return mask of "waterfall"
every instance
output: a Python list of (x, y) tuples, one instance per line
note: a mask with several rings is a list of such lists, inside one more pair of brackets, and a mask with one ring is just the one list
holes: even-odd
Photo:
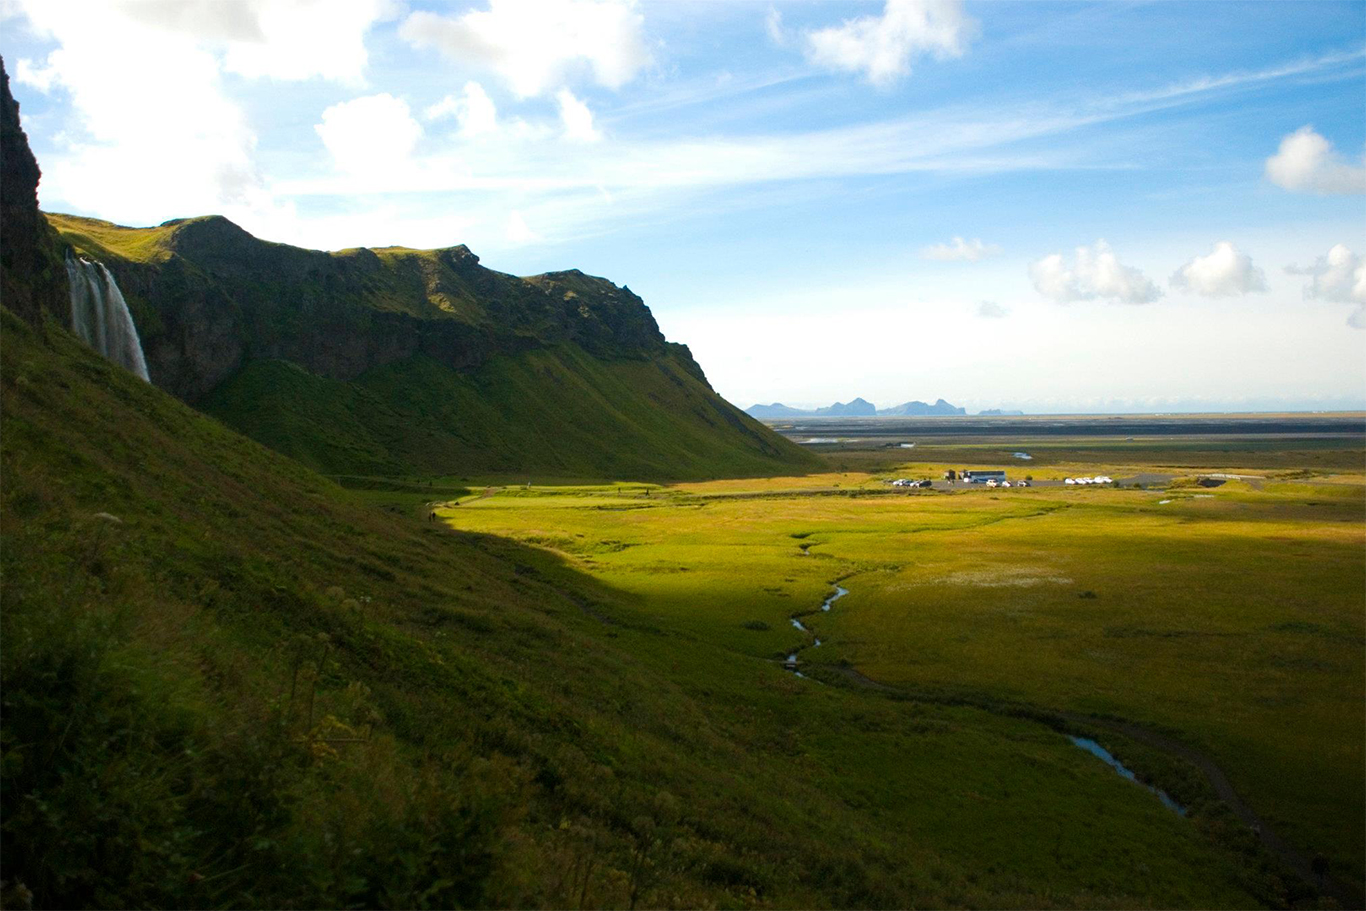
[(75, 334), (101, 355), (145, 380), (150, 380), (138, 333), (125, 300), (113, 276), (103, 264), (74, 256), (68, 249), (65, 263), (70, 285), (72, 320), (72, 328)]

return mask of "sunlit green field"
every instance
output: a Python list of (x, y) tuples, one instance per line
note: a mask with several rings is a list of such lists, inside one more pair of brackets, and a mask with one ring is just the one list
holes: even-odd
[[(970, 450), (880, 473), (849, 470), (822, 475), (649, 487), (639, 485), (491, 488), (449, 502), (437, 514), (456, 528), (506, 535), (563, 554), (571, 563), (631, 597), (638, 622), (710, 647), (673, 662), (678, 679), (719, 672), (698, 658), (756, 671), (759, 679), (838, 702), (856, 699), (846, 668), (925, 700), (1071, 712), (1121, 719), (1168, 734), (1214, 758), (1249, 805), (1298, 851), (1327, 856), (1334, 876), (1360, 889), (1363, 853), (1364, 629), (1366, 617), (1366, 494), (1358, 455), (1332, 451), (1301, 467), (1284, 452), (1246, 447), (1230, 455), (1229, 471), (1264, 465), (1259, 478), (1205, 490), (1178, 478), (1168, 489), (1028, 489), (890, 493), (884, 478), (963, 466)], [(877, 813), (904, 814), (907, 829), (939, 847), (1039, 839), (1041, 818), (993, 817), (991, 830), (936, 805), (942, 781), (921, 781), (927, 792), (890, 803), (885, 781), (898, 770), (895, 756), (851, 755), (847, 737), (839, 753), (811, 758), (841, 765), (848, 788), (877, 795)], [(1203, 812), (1183, 820), (1162, 811), (1152, 819), (1166, 834), (1147, 833), (1132, 846), (1147, 864), (1195, 832), (1226, 847), (1231, 837)], [(1113, 750), (1176, 796), (1200, 804), (1200, 776), (1113, 737)], [(1033, 781), (1023, 761), (999, 778), (1003, 791), (1072, 813), (1068, 783)], [(780, 659), (805, 639), (788, 618), (818, 608), (837, 580), (851, 592), (829, 612), (803, 618), (823, 643), (799, 654), (806, 681), (784, 672)], [(1098, 470), (1097, 453), (1059, 447), (1069, 455), (1011, 469), (1043, 478)], [(1108, 802), (1137, 800), (1162, 809), (1148, 793), (1110, 774)], [(1106, 771), (1097, 759), (1071, 748), (1062, 751), (1079, 775)], [(1178, 450), (1125, 461), (1138, 467), (1181, 466)], [(966, 754), (941, 757), (942, 768), (979, 761)], [(1044, 739), (1067, 743), (1041, 726), (1018, 722)]]

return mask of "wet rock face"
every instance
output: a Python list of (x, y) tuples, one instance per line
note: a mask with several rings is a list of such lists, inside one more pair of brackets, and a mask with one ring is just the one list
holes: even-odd
[[(157, 267), (136, 263), (109, 263), (126, 297), (151, 304), (140, 307), (144, 318), (140, 323), (144, 353), (152, 383), (191, 403), (207, 394), (241, 368), (247, 349), (242, 309), (221, 290), (195, 276), (184, 261), (172, 259)], [(146, 314), (150, 310), (156, 315), (152, 325), (148, 325)]]
[(40, 172), (20, 123), (19, 107), (10, 90), (8, 76), (0, 59), (0, 239), (0, 302), (17, 314), (32, 322), (39, 322), (44, 311), (64, 320), (69, 320), (69, 298), (63, 262), (58, 254), (55, 234), (39, 212), (37, 194)]

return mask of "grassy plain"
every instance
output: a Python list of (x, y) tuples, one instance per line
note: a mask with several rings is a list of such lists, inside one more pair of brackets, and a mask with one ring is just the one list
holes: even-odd
[[(796, 478), (721, 481), (646, 488), (638, 485), (506, 489), (467, 498), (440, 513), (454, 527), (502, 535), (551, 550), (612, 588), (636, 595), (634, 619), (705, 643), (732, 666), (777, 661), (803, 639), (788, 617), (817, 607), (838, 579), (850, 592), (831, 612), (802, 619), (823, 643), (800, 653), (808, 704), (833, 698), (848, 669), (932, 700), (1075, 712), (1121, 719), (1170, 735), (1213, 758), (1260, 817), (1306, 856), (1323, 853), (1337, 878), (1360, 890), (1363, 853), (1364, 644), (1366, 636), (1366, 494), (1360, 440), (1176, 440), (1165, 450), (1159, 441), (1028, 440), (1032, 463), (1011, 463), (1020, 445), (946, 443), (893, 454), (918, 461), (889, 467), (885, 450), (833, 454), (833, 472)], [(890, 493), (885, 478), (994, 464), (1039, 477), (1166, 470), (1177, 476), (1159, 489), (1028, 489)], [(1112, 733), (1106, 745), (1195, 809), (1189, 821), (1163, 820), (1220, 848), (1238, 840), (1190, 766), (1157, 758)], [(992, 856), (979, 821), (960, 827), (939, 816), (934, 795), (905, 805), (908, 830), (930, 841)], [(872, 758), (877, 750), (856, 740), (831, 757), (844, 771), (838, 788), (868, 788), (885, 812), (904, 787)], [(1068, 785), (1048, 796), (1017, 778), (1026, 764), (1003, 772), (992, 792), (1069, 805)], [(1026, 824), (999, 808), (999, 838), (1035, 841), (1055, 823), (1039, 817)], [(1208, 490), (1194, 486), (1193, 461), (1200, 469), (1259, 475)], [(1110, 798), (1157, 800), (1113, 776)], [(1076, 750), (1075, 774), (1101, 764)], [(954, 777), (978, 763), (968, 752)], [(903, 773), (920, 760), (905, 755)], [(684, 677), (704, 670), (679, 666)]]

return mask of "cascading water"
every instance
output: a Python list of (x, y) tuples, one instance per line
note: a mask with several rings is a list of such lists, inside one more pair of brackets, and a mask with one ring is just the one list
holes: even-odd
[(103, 264), (74, 256), (68, 249), (65, 262), (70, 286), (73, 331), (95, 351), (145, 380), (150, 380), (139, 336), (125, 300), (113, 276)]

